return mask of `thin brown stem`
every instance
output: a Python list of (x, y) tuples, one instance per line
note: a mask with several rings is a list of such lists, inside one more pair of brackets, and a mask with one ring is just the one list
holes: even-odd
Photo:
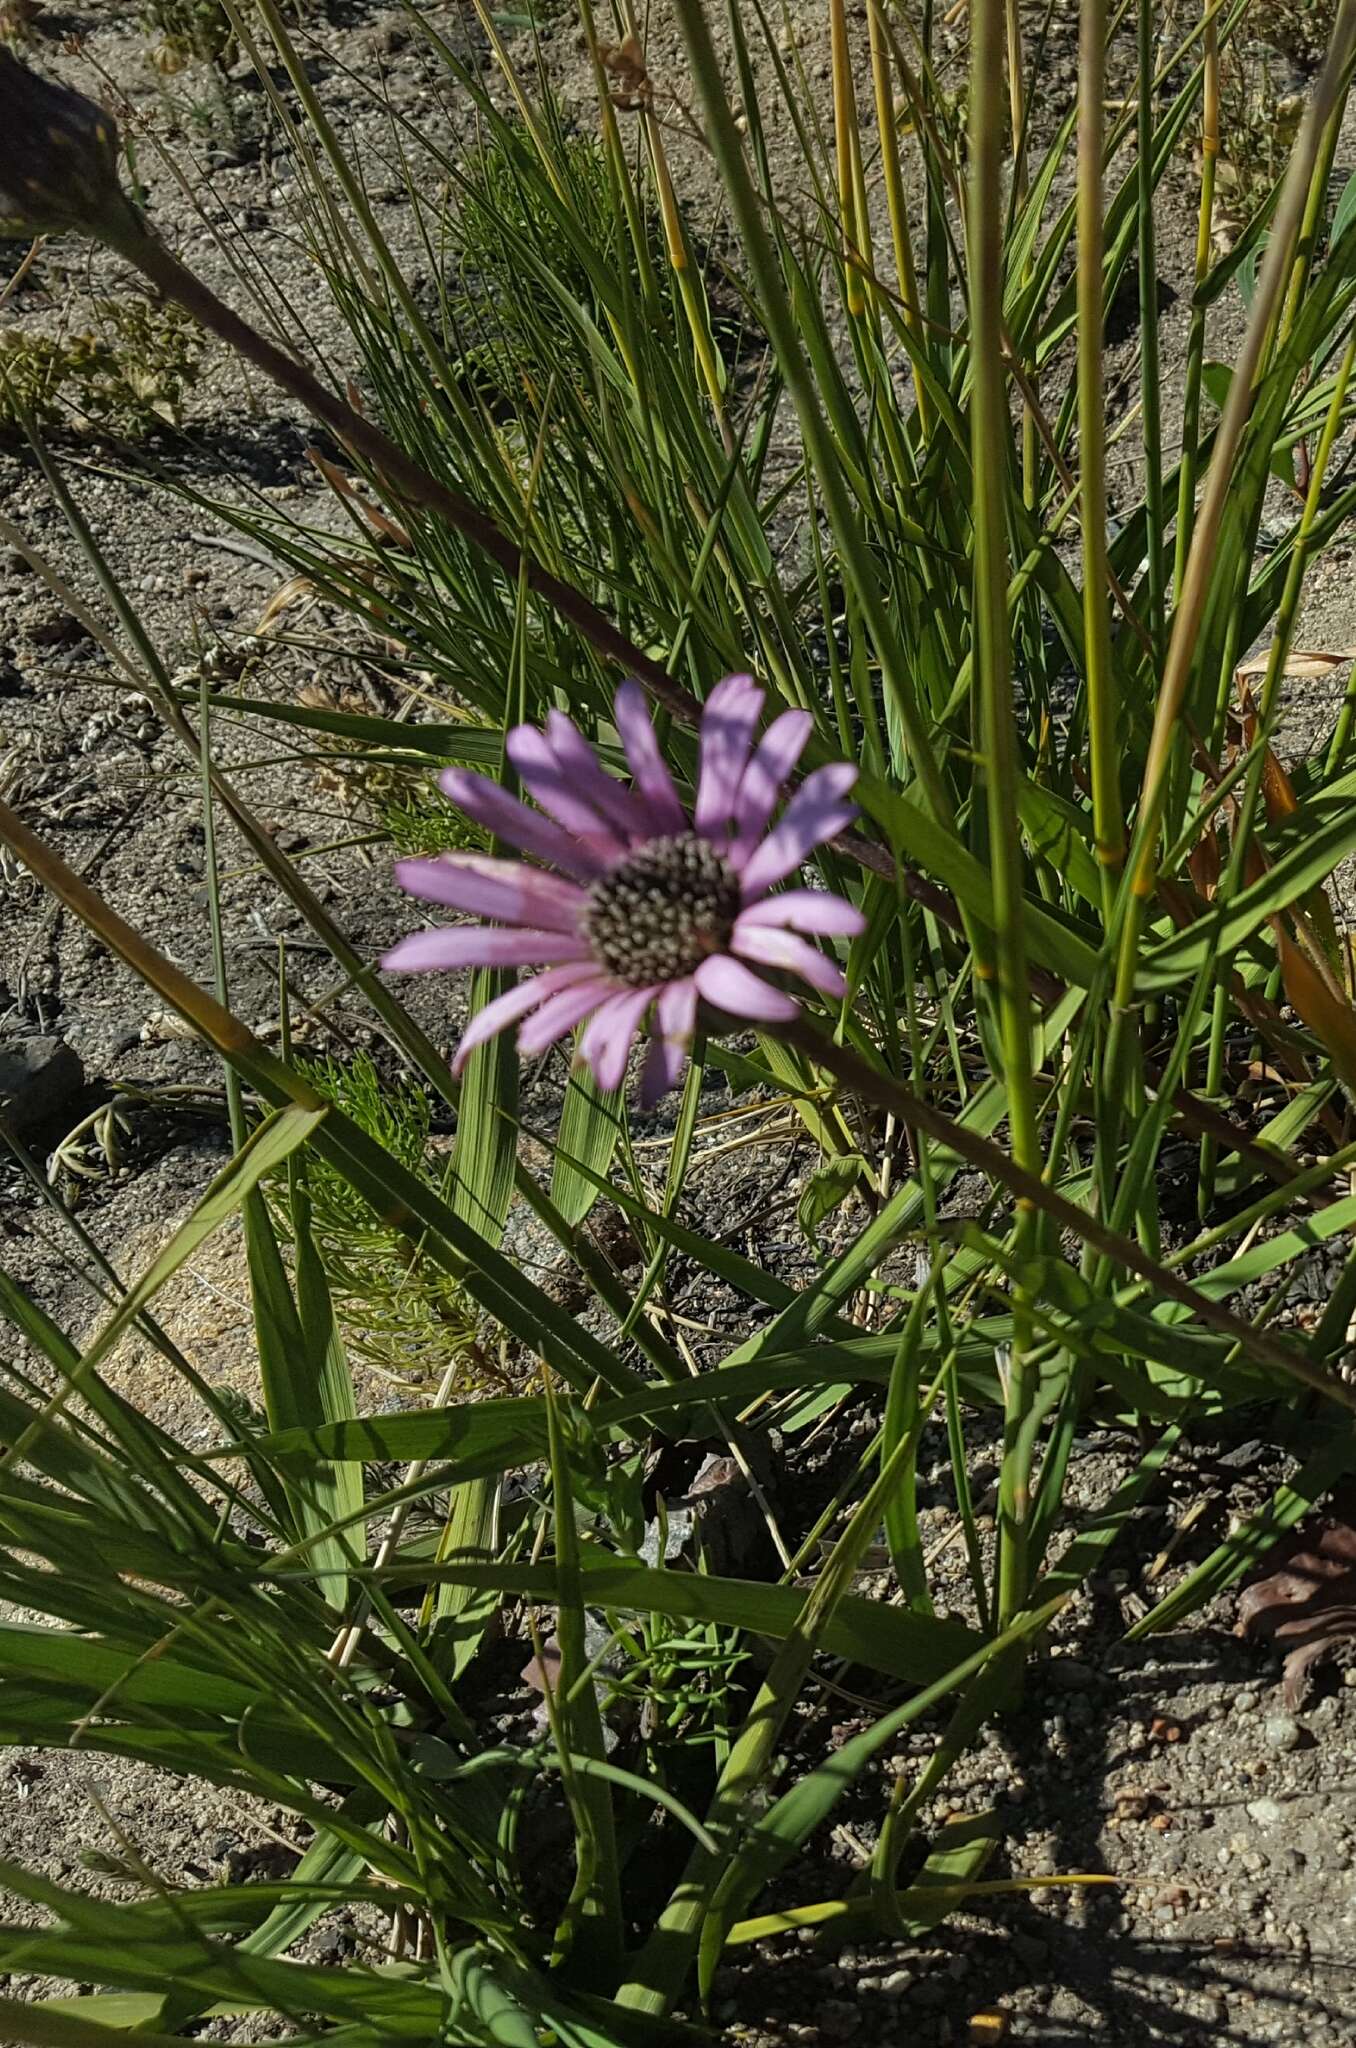
[(635, 675), (671, 715), (687, 726), (698, 723), (701, 706), (661, 665), (627, 638), (600, 609), (575, 588), (528, 558), (473, 501), (430, 475), (382, 430), (321, 383), (311, 370), (261, 334), (173, 256), (160, 240), (144, 228), (119, 244), (119, 251), (161, 291), (301, 403), (379, 473), (400, 499), (433, 512), (487, 554), (514, 584), (524, 575), (529, 588), (548, 602), (595, 650)]

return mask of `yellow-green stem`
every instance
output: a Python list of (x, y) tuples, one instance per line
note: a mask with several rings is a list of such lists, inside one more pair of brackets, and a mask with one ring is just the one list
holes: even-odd
[[(882, 173), (900, 298), (903, 304), (905, 325), (921, 346), (924, 339), (914, 257), (901, 164), (900, 140), (895, 112), (888, 41), (881, 15), (880, 0), (868, 0), (867, 14), (873, 87), (881, 151)], [(929, 430), (930, 412), (924, 385), (915, 362), (912, 369), (920, 434), (925, 438)]]
[[(1193, 532), (1199, 453), (1199, 417), (1205, 342), (1206, 308), (1197, 304), (1192, 311), (1188, 347), (1175, 545), (1173, 603), (1180, 601), (1187, 557)], [(1202, 165), (1194, 280), (1198, 291), (1211, 266), (1214, 202), (1220, 142), (1219, 65), (1217, 33), (1212, 7), (1205, 29), (1201, 143)]]
[[(994, 956), (1001, 1055), (1013, 1157), (1027, 1173), (1040, 1175), (1041, 1159), (1032, 1070), (1031, 1022), (1024, 925), (1022, 844), (1018, 811), (1017, 752), (1007, 593), (1009, 573), (1006, 510), (1011, 463), (1008, 393), (1002, 336), (1004, 136), (1002, 114), (1004, 0), (973, 0), (967, 237), (972, 371), (971, 433), (974, 503), (976, 663), (996, 926)], [(1030, 1341), (1030, 1306), (1020, 1285), (1014, 1292), (1013, 1345), (1007, 1385), (1004, 1461), (1000, 1489), (999, 1627), (1011, 1622), (1025, 1598), (1030, 1461), (1025, 1425), (1031, 1392), (1026, 1354)], [(1019, 1258), (1036, 1221), (1029, 1206), (1019, 1201), (1015, 1230)]]
[(1103, 380), (1103, 204), (1104, 104), (1106, 84), (1105, 12), (1103, 0), (1082, 0), (1080, 15), (1079, 100), (1077, 139), (1077, 376), (1085, 647), (1094, 834), (1108, 916), (1124, 856), (1125, 838), (1116, 737), (1117, 703), (1111, 657), (1107, 535), (1105, 394)]
[[(1028, 187), (1027, 168), (1025, 84), (1023, 43), (1018, 0), (1005, 0), (1005, 26), (1012, 165), (1012, 210), (1015, 217), (1025, 199)], [(1024, 501), (1029, 508), (1035, 508), (1039, 492), (1038, 439), (1034, 410), (1030, 399), (1024, 399), (1022, 418), (1022, 472)], [(1025, 283), (1032, 273), (1029, 256), (1023, 266), (1022, 279)], [(1027, 373), (1034, 383), (1035, 371), (1033, 364)]]
[(861, 186), (856, 110), (845, 0), (828, 0), (838, 196), (842, 228), (845, 271), (845, 296), (848, 315), (856, 320), (866, 312), (866, 295), (861, 265), (863, 224), (859, 216), (859, 194)]

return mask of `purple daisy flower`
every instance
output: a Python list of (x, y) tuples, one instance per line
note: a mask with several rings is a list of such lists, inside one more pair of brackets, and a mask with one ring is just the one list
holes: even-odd
[(643, 692), (633, 681), (619, 688), (614, 713), (633, 778), (630, 787), (607, 774), (572, 720), (552, 710), (543, 731), (522, 724), (508, 735), (507, 754), (536, 810), (477, 773), (451, 768), (439, 779), (444, 792), (468, 817), (542, 866), (463, 853), (400, 861), (395, 870), (402, 887), (417, 896), (494, 922), (413, 933), (384, 957), (386, 969), (412, 971), (500, 965), (544, 970), (490, 1001), (472, 1020), (455, 1055), (457, 1072), (475, 1047), (515, 1023), (519, 1050), (530, 1058), (582, 1023), (580, 1052), (603, 1090), (620, 1086), (632, 1045), (651, 1011), (654, 1016), (640, 1099), (650, 1106), (679, 1081), (692, 1042), (699, 999), (733, 1019), (774, 1025), (795, 1015), (798, 1002), (757, 970), (789, 971), (831, 998), (845, 993), (843, 973), (806, 935), (856, 935), (865, 923), (858, 909), (833, 894), (799, 887), (770, 895), (821, 844), (840, 833), (857, 814), (846, 799), (858, 771), (846, 763), (812, 771), (772, 822), (813, 724), (808, 712), (787, 709), (755, 740), (765, 692), (744, 674), (717, 684), (703, 709), (694, 813), (689, 821), (656, 741)]

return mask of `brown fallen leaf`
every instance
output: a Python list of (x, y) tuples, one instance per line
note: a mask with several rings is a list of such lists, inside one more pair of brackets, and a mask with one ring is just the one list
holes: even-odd
[(1349, 1489), (1342, 1503), (1303, 1524), (1280, 1550), (1283, 1562), (1244, 1590), (1238, 1603), (1238, 1634), (1271, 1639), (1286, 1649), (1282, 1695), (1291, 1711), (1303, 1702), (1313, 1666), (1342, 1646), (1356, 1643), (1356, 1529), (1346, 1515), (1356, 1509), (1356, 1497)]

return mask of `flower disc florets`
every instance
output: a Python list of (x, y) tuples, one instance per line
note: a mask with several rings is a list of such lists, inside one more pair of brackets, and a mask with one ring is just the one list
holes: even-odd
[(660, 837), (647, 842), (591, 887), (584, 925), (598, 960), (622, 981), (637, 988), (675, 980), (695, 971), (705, 958), (727, 948), (741, 905), (740, 879), (713, 844), (691, 832)]

